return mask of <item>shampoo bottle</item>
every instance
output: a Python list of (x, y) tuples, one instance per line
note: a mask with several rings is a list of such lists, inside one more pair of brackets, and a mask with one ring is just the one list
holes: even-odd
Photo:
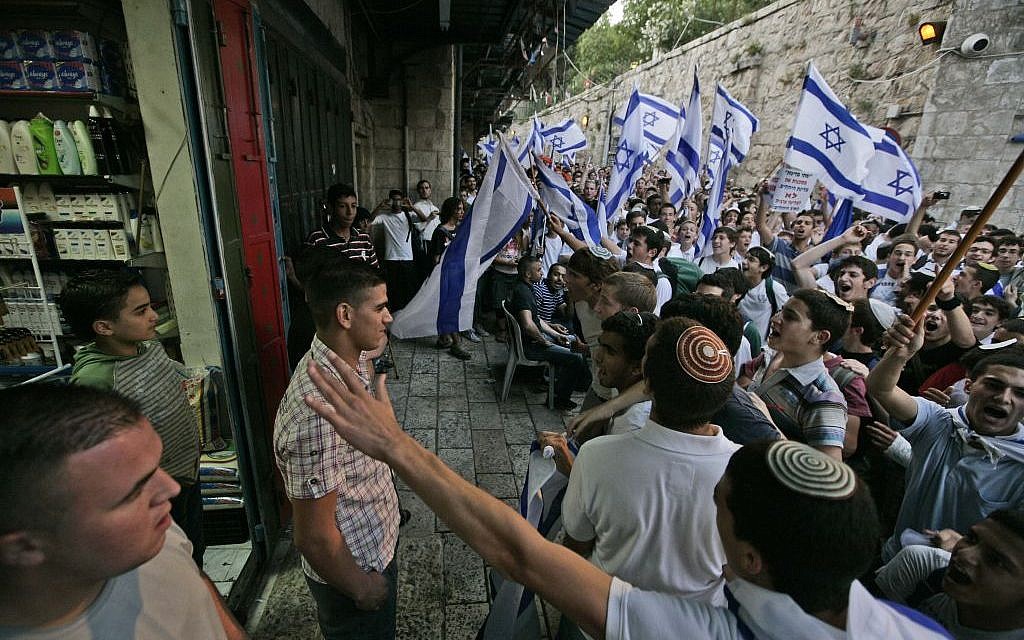
[(88, 129), (89, 138), (91, 142), (98, 173), (105, 175), (114, 173), (110, 166), (106, 137), (104, 135), (102, 120), (99, 110), (96, 106), (90, 106), (87, 125)]
[(81, 163), (78, 150), (70, 129), (65, 121), (61, 120), (56, 120), (53, 125), (54, 145), (56, 150), (58, 163), (62, 172), (66, 175), (81, 175), (82, 171)]
[(12, 125), (11, 132), (11, 142), (15, 163), (19, 173), (27, 175), (38, 175), (39, 171), (37, 166), (36, 155), (33, 147), (32, 136), (29, 126), (29, 121), (19, 120)]
[(119, 124), (115, 121), (109, 108), (102, 107), (102, 118), (103, 134), (107, 144), (108, 161), (111, 173), (122, 174), (130, 173), (129, 165), (125, 145), (125, 138), (122, 134)]
[(40, 174), (47, 175), (58, 175), (62, 173), (57, 157), (54, 140), (53, 122), (42, 113), (38, 113), (29, 123), (35, 153)]
[(15, 174), (19, 172), (15, 163), (10, 133), (10, 125), (7, 121), (0, 120), (0, 174)]
[(74, 140), (81, 166), (81, 170), (84, 175), (98, 175), (98, 166), (89, 131), (87, 125), (81, 120), (75, 120), (70, 127), (72, 139)]

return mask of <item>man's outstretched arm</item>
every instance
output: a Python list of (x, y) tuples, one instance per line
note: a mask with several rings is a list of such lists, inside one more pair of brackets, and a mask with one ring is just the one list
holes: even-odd
[(327, 404), (307, 395), (306, 403), (332, 425), (340, 436), (365, 454), (385, 462), (443, 519), (454, 532), (504, 575), (539, 594), (576, 622), (592, 637), (604, 638), (611, 578), (575, 553), (544, 538), (510, 507), (464, 480), (402, 430), (395, 417), (382, 376), (377, 379), (377, 399), (366, 391), (353, 370), (332, 353), (329, 359), (341, 374), (342, 382), (323, 375), (315, 363), (308, 364), (310, 377), (323, 394)]

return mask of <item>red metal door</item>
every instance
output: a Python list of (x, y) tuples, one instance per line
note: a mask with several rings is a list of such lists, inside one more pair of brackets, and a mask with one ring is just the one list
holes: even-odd
[(255, 47), (252, 34), (253, 17), (249, 3), (238, 0), (214, 0), (220, 48), (220, 64), (228, 133), (249, 288), (248, 293), (258, 352), (259, 371), (269, 430), (273, 425), (273, 418), (289, 379), (289, 374), (280, 285), (278, 276), (274, 220), (271, 206), (265, 140), (258, 88)]

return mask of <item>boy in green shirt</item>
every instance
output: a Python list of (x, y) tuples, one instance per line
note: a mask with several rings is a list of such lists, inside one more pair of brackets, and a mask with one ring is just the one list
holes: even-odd
[(202, 499), (198, 481), (199, 437), (196, 420), (183, 386), (187, 376), (183, 365), (170, 359), (155, 339), (157, 316), (151, 305), (150, 296), (141, 279), (134, 273), (96, 270), (81, 273), (68, 282), (61, 297), (60, 306), (75, 335), (94, 339), (75, 354), (71, 383), (117, 392), (137, 402), (161, 438), (163, 445), (159, 466), (181, 485), (181, 492), (172, 502), (172, 517), (182, 527), (193, 546), (193, 557), (201, 568), (204, 549), (202, 530)]

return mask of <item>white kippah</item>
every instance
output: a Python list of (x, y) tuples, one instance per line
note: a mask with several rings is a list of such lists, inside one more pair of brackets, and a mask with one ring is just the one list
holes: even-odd
[(787, 440), (774, 443), (768, 450), (766, 458), (768, 466), (774, 477), (784, 486), (800, 494), (827, 499), (847, 499), (854, 493), (856, 486), (856, 478), (852, 468), (805, 444)]

